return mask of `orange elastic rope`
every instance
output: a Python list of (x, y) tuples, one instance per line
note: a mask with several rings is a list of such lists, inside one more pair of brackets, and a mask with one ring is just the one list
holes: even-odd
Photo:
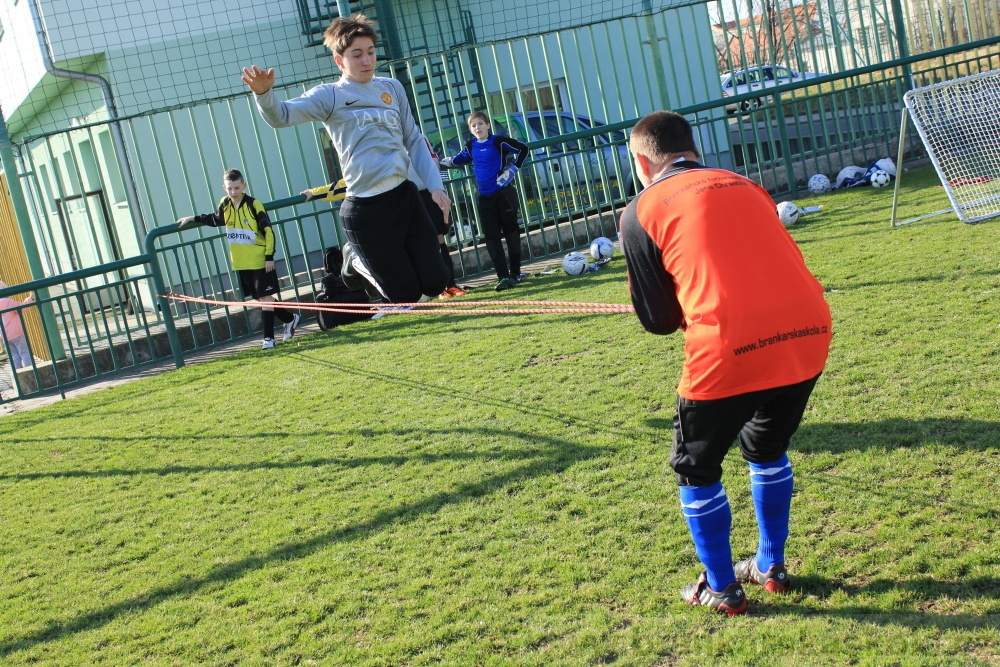
[[(509, 314), (584, 313), (596, 314), (605, 313), (631, 313), (635, 310), (631, 305), (619, 304), (530, 301), (472, 301), (452, 302), (448, 301), (382, 304), (352, 304), (332, 303), (328, 304), (295, 302), (225, 301), (201, 298), (172, 293), (159, 296), (176, 301), (218, 306), (275, 308), (359, 314), (380, 312), (398, 314), (433, 314), (435, 308), (448, 308), (450, 313)], [(412, 310), (398, 310), (401, 308), (412, 308)], [(527, 308), (523, 306), (536, 306), (536, 308)], [(500, 306), (507, 308), (494, 308)], [(418, 310), (422, 308), (431, 310)]]

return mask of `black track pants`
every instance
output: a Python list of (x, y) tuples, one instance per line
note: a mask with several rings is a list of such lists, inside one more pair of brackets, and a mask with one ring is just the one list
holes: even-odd
[(436, 231), (420, 198), (416, 185), (407, 181), (392, 190), (375, 196), (363, 198), (347, 197), (341, 207), (340, 218), (346, 234), (363, 266), (363, 271), (390, 302), (416, 302), (422, 295), (437, 296), (447, 287), (448, 273), (441, 255)]
[[(511, 185), (495, 193), (479, 197), (478, 204), (481, 226), (487, 250), (499, 279), (519, 275), (521, 266), (520, 228), (517, 217), (518, 203), (516, 190)], [(503, 245), (506, 241), (507, 255), (505, 259)]]

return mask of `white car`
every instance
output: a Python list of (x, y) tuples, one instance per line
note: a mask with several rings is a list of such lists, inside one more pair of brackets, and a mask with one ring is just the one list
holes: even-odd
[[(730, 97), (798, 81), (825, 76), (825, 73), (803, 73), (781, 66), (763, 65), (721, 75), (720, 80), (724, 97)], [(752, 98), (739, 103), (740, 111), (748, 111), (758, 108), (763, 105), (763, 98)], [(737, 106), (734, 102), (725, 108), (730, 111), (735, 111)]]

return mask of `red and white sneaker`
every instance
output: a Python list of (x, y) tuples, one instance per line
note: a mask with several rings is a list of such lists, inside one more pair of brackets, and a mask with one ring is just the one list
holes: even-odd
[(682, 597), (687, 604), (698, 606), (706, 606), (720, 613), (724, 613), (729, 617), (745, 613), (747, 608), (747, 602), (744, 590), (739, 582), (733, 582), (720, 592), (716, 592), (708, 586), (706, 573), (702, 572), (697, 581), (687, 585), (681, 590)]
[(757, 568), (754, 557), (734, 563), (735, 576), (740, 583), (751, 583), (761, 585), (768, 591), (774, 593), (786, 593), (791, 590), (790, 581), (784, 563), (780, 563), (773, 566), (765, 573)]
[(294, 335), (298, 324), (300, 320), (300, 314), (294, 314), (291, 322), (284, 324), (283, 339), (282, 343), (289, 341)]

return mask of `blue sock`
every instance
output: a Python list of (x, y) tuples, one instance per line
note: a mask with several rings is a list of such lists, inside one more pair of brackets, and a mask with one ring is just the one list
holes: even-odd
[(766, 464), (749, 463), (752, 495), (756, 512), (759, 534), (758, 549), (755, 558), (758, 569), (766, 573), (772, 566), (784, 562), (784, 548), (789, 532), (790, 507), (793, 489), (793, 471), (787, 455), (783, 455), (781, 459)]
[(713, 591), (720, 591), (735, 581), (730, 543), (730, 533), (732, 518), (729, 502), (721, 482), (706, 487), (688, 486), (680, 486), (680, 496), (682, 512), (688, 524), (698, 556), (706, 569), (708, 584)]

